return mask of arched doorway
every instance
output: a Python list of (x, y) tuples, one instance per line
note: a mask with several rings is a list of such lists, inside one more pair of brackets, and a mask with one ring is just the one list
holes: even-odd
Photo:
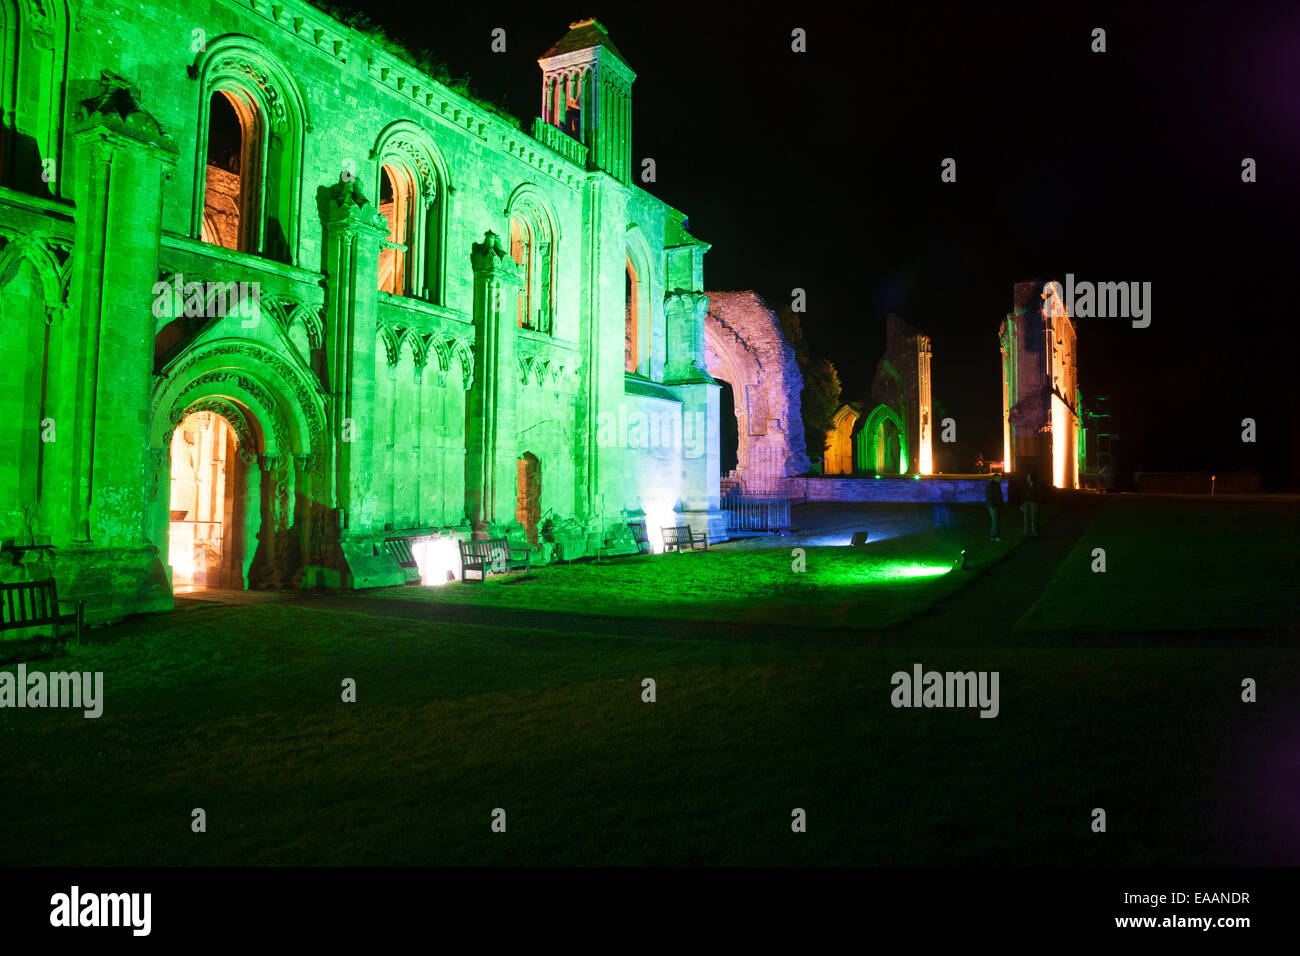
[(857, 436), (856, 455), (858, 470), (867, 473), (873, 472), (884, 475), (906, 474), (909, 466), (909, 456), (906, 438), (900, 417), (894, 409), (885, 404), (879, 404), (865, 420)]
[(529, 543), (534, 546), (538, 546), (538, 524), (540, 517), (540, 498), (541, 484), (540, 461), (534, 454), (527, 452), (517, 459), (517, 494), (516, 519), (524, 528)]
[(739, 461), (739, 424), (736, 412), (734, 391), (730, 383), (723, 379), (716, 379), (721, 387), (719, 403), (719, 422), (720, 474), (724, 479), (737, 469)]
[(858, 420), (858, 413), (851, 406), (845, 405), (839, 409), (833, 419), (831, 429), (826, 438), (823, 473), (827, 475), (850, 475), (854, 470), (852, 435), (854, 426)]
[(878, 424), (873, 439), (875, 450), (875, 469), (878, 474), (891, 474), (899, 471), (899, 459), (900, 455), (899, 440), (899, 430), (892, 420), (884, 417)]
[[(347, 567), (336, 547), (336, 529), (346, 523), (345, 514), (331, 513), (331, 501), (346, 501), (366, 475), (353, 475), (331, 487), (326, 424), (320, 387), (294, 353), (292, 344), (282, 338), (273, 349), (264, 343), (222, 335), (237, 330), (238, 320), (228, 315), (216, 321), (161, 371), (153, 392), (151, 434), (154, 475), (152, 540), (170, 542), (172, 448), (176, 430), (195, 412), (210, 411), (234, 431), (234, 440), (227, 439), (225, 465), (231, 526), (226, 527), (218, 578), (222, 587), (275, 589), (324, 583), (336, 587)], [(188, 516), (193, 520), (216, 520), (207, 514)], [(262, 331), (277, 323), (262, 322)]]
[(170, 450), (169, 559), (173, 574), (173, 588), (181, 590), (197, 587), (244, 589), (244, 536), (242, 532), (244, 477), (234, 429), (224, 417), (212, 411), (195, 411), (186, 416), (173, 432)]

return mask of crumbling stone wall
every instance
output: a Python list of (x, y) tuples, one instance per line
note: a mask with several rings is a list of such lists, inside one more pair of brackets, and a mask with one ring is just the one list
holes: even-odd
[[(933, 474), (933, 434), (935, 426), (931, 392), (931, 367), (932, 347), (930, 337), (893, 313), (886, 318), (886, 349), (875, 370), (868, 400), (859, 408), (854, 402), (842, 407), (835, 420), (841, 424), (847, 420), (846, 408), (859, 412), (853, 424), (853, 472), (859, 474)], [(828, 444), (837, 440), (833, 430), (827, 437)]]
[(785, 340), (777, 317), (757, 293), (748, 290), (732, 292), (710, 292), (705, 334), (707, 367), (711, 376), (727, 382), (733, 390), (738, 428), (738, 463), (731, 477), (744, 483), (747, 490), (775, 490), (785, 476), (801, 474), (809, 468), (800, 409), (800, 394), (804, 384), (793, 349)]

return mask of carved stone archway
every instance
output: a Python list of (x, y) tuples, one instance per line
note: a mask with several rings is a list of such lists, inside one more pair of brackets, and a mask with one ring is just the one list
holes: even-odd
[(196, 410), (219, 413), (233, 429), (247, 484), (238, 491), (247, 502), (248, 580), (249, 587), (282, 587), (300, 583), (307, 568), (330, 564), (333, 484), (327, 465), (325, 417), (320, 389), (295, 364), (260, 343), (242, 339), (222, 339), (201, 343), (177, 356), (158, 381), (153, 394), (150, 445), (154, 469), (154, 540), (162, 549), (166, 528), (171, 435), (179, 423)]

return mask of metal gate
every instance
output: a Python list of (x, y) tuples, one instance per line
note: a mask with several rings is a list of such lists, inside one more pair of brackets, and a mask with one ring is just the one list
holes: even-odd
[(768, 495), (750, 495), (734, 490), (722, 499), (722, 507), (726, 530), (729, 535), (751, 533), (770, 533), (789, 530), (791, 526), (790, 513), (790, 499), (784, 496)]
[(790, 509), (791, 500), (785, 488), (785, 463), (778, 447), (767, 445), (759, 445), (748, 449), (747, 459), (738, 470), (723, 479), (721, 504), (727, 533), (731, 535), (772, 533), (789, 530), (791, 526)]

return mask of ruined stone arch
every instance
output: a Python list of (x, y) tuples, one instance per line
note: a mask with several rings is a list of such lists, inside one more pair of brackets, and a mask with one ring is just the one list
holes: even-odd
[(199, 85), (198, 121), (192, 201), (192, 237), (203, 237), (211, 97), (216, 93), (227, 94), (243, 122), (257, 124), (245, 134), (256, 137), (255, 144), (244, 144), (248, 162), (240, 176), (249, 176), (243, 186), (252, 195), (245, 205), (249, 230), (241, 241), (242, 250), (298, 265), (298, 256), (305, 134), (312, 130), (307, 104), (296, 80), (269, 49), (251, 37), (231, 34), (210, 41), (189, 70)]
[(793, 349), (786, 341), (777, 316), (756, 292), (748, 290), (710, 292), (704, 327), (706, 364), (711, 376), (730, 387), (735, 411), (737, 446), (736, 465), (732, 476), (747, 491), (779, 492), (785, 477), (805, 472), (809, 467), (801, 411), (802, 376)]
[(893, 392), (901, 403), (904, 392), (902, 381), (897, 369), (887, 359), (881, 359), (876, 372), (876, 381), (872, 383), (879, 390), (879, 394), (887, 394), (892, 385)]
[[(903, 424), (900, 430), (900, 447), (906, 460), (900, 463), (900, 473), (929, 474), (933, 469), (931, 374), (932, 347), (930, 337), (894, 314), (886, 316), (886, 350), (876, 367), (866, 407), (873, 408), (882, 404), (888, 405)], [(864, 457), (869, 452), (859, 451), (860, 463), (866, 463), (866, 471), (875, 469), (875, 461)]]
[(823, 469), (823, 473), (829, 475), (851, 475), (855, 469), (855, 461), (853, 451), (853, 436), (854, 428), (860, 416), (858, 409), (851, 404), (841, 406), (832, 419), (832, 426), (827, 436)]
[(705, 321), (706, 362), (711, 357), (715, 357), (709, 368), (710, 375), (729, 386), (732, 391), (737, 440), (735, 477), (740, 477), (741, 463), (748, 461), (750, 437), (745, 397), (748, 386), (757, 384), (757, 371), (752, 355), (747, 352), (742, 342), (725, 332), (717, 322)]
[(856, 444), (857, 470), (861, 472), (873, 472), (888, 473), (879, 467), (885, 449), (880, 446), (880, 433), (884, 424), (889, 423), (896, 429), (899, 447), (899, 474), (907, 474), (909, 460), (908, 436), (904, 422), (896, 410), (887, 404), (881, 403), (862, 419)]

